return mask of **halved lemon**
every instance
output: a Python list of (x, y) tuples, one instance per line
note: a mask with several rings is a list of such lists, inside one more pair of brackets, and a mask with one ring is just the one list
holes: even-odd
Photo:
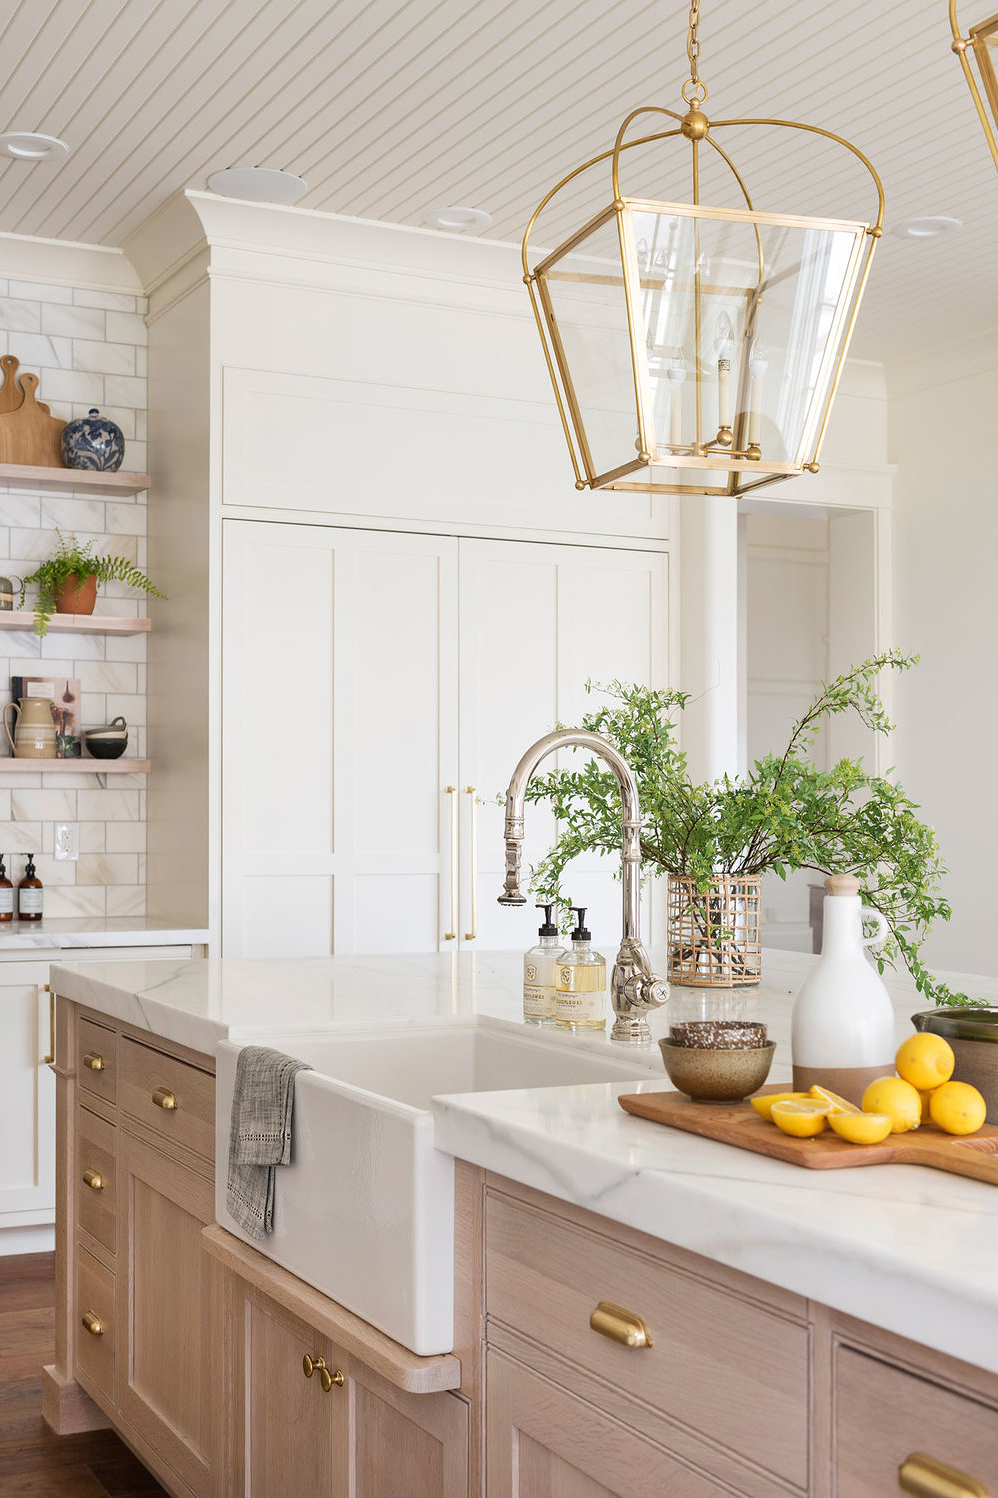
[(834, 1092), (820, 1085), (816, 1084), (810, 1088), (810, 1096), (818, 1102), (824, 1102), (830, 1105), (830, 1116), (837, 1114), (860, 1114), (862, 1109)]
[(825, 1129), (830, 1105), (810, 1099), (806, 1101), (785, 1101), (775, 1103), (771, 1112), (772, 1121), (784, 1132), (795, 1137), (807, 1138), (816, 1135)]
[(749, 1100), (754, 1110), (767, 1121), (772, 1121), (772, 1109), (775, 1103), (789, 1101), (802, 1102), (810, 1099), (810, 1094), (806, 1092), (798, 1092), (789, 1091), (772, 1094), (752, 1096)]
[(873, 1144), (880, 1143), (892, 1133), (892, 1119), (888, 1114), (865, 1113), (858, 1109), (853, 1112), (828, 1114), (828, 1121), (833, 1130), (842, 1138), (854, 1144)]

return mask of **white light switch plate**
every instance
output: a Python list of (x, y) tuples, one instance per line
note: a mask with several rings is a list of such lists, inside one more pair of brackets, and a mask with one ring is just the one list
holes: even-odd
[(56, 823), (54, 837), (54, 856), (57, 861), (77, 861), (79, 857), (79, 824), (67, 823)]

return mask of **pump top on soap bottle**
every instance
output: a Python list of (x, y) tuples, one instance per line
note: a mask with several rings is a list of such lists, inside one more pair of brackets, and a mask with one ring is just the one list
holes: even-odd
[(558, 964), (564, 954), (557, 925), (552, 919), (553, 903), (538, 904), (536, 908), (544, 911), (545, 919), (538, 929), (539, 942), (524, 954), (523, 967), (523, 1017), (525, 1022), (540, 1025), (555, 1023), (555, 990)]
[(585, 925), (586, 907), (571, 907), (577, 916), (577, 924), (571, 935), (571, 949), (562, 955), (558, 965), (556, 991), (556, 1022), (559, 1027), (574, 1030), (604, 1029), (606, 1024), (607, 998), (607, 974), (605, 957), (592, 949), (590, 932)]
[(14, 893), (12, 881), (7, 877), (3, 855), (0, 855), (0, 922), (9, 922), (13, 920), (14, 906)]

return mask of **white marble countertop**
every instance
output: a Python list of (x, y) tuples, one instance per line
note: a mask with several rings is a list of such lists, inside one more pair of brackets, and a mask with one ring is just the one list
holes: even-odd
[(86, 948), (206, 944), (209, 937), (208, 929), (179, 927), (174, 923), (139, 916), (99, 918), (90, 917), (46, 918), (36, 922), (14, 920), (0, 925), (0, 952), (26, 950), (82, 950)]
[[(435, 1100), (436, 1145), (449, 1153), (998, 1373), (998, 1194), (993, 1187), (920, 1167), (891, 1166), (817, 1173), (624, 1115), (614, 1100), (617, 1092), (668, 1088), (664, 1073), (646, 1082), (469, 1094)], [(442, 1015), (480, 1013), (513, 1020), (519, 1016), (520, 955), (467, 953), (298, 960), (93, 963), (53, 967), (54, 987), (67, 997), (197, 1050), (212, 1052), (219, 1039), (322, 1029), (338, 1023), (412, 1023)], [(790, 1078), (789, 1029), (792, 997), (815, 959), (803, 954), (770, 951), (765, 954), (765, 983), (744, 995), (752, 1017), (765, 1020), (778, 1047), (770, 1081)], [(900, 1039), (910, 1033), (910, 1014), (926, 1005), (907, 978), (888, 974)], [(998, 1000), (998, 980), (947, 976), (964, 988)], [(669, 1024), (668, 1008), (651, 1016), (652, 1029), (662, 1035)], [(594, 1050), (622, 1051), (599, 1035), (584, 1042)], [(648, 1051), (636, 1058), (636, 1075), (658, 1058)], [(660, 971), (664, 954), (651, 954)]]

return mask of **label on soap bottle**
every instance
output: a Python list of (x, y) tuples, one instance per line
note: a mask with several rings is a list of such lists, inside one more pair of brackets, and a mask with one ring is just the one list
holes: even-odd
[(19, 914), (25, 915), (41, 914), (43, 909), (43, 890), (39, 888), (28, 887), (19, 889)]
[(13, 914), (14, 906), (14, 892), (13, 887), (9, 885), (5, 887), (0, 886), (0, 917)]

